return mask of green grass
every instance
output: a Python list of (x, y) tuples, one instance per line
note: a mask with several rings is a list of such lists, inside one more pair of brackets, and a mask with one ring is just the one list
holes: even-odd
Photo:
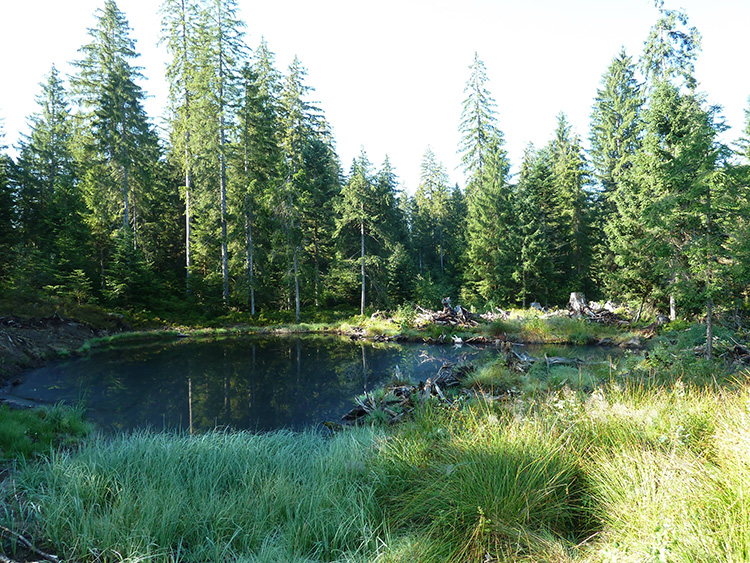
[(17, 459), (30, 459), (42, 454), (47, 454), (55, 448), (72, 446), (80, 442), (92, 429), (91, 425), (85, 421), (84, 411), (81, 407), (71, 408), (60, 405), (48, 408), (30, 409), (12, 409), (5, 405), (0, 405), (0, 460)]
[[(670, 385), (615, 378), (588, 394), (568, 386), (489, 403), (476, 399), (450, 409), (428, 400), (403, 425), (356, 428), (327, 438), (314, 433), (210, 433), (199, 436), (142, 433), (86, 443), (78, 450), (61, 452), (22, 466), (6, 496), (4, 522), (45, 540), (63, 557), (85, 561), (318, 561), (419, 562), (512, 561), (746, 561), (750, 542), (750, 384), (741, 377), (725, 384), (695, 385), (678, 380)], [(513, 380), (501, 364), (490, 364), (473, 385)]]
[[(87, 443), (80, 450), (54, 454), (46, 460), (25, 465), (17, 475), (17, 496), (7, 500), (6, 514), (55, 545), (56, 553), (83, 561), (147, 560), (160, 561), (484, 561), (486, 555), (505, 561), (740, 561), (749, 558), (750, 510), (746, 498), (750, 488), (750, 388), (745, 380), (734, 387), (688, 385), (680, 381), (670, 386), (612, 381), (587, 395), (566, 386), (559, 390), (493, 403), (478, 401), (450, 410), (430, 401), (420, 407), (406, 424), (389, 428), (359, 428), (326, 438), (314, 433), (211, 433), (196, 437), (144, 433)], [(490, 364), (485, 371), (499, 381), (509, 377), (501, 364)]]
[[(491, 402), (457, 393), (450, 408), (433, 399), (420, 403), (403, 424), (389, 425), (384, 418), (327, 437), (311, 432), (258, 434), (213, 432), (197, 436), (141, 433), (88, 441), (76, 449), (64, 448), (20, 464), (0, 506), (0, 519), (5, 526), (40, 540), (62, 558), (82, 561), (147, 561), (177, 563), (210, 561), (277, 562), (457, 563), (494, 561), (635, 562), (748, 561), (750, 552), (750, 371), (731, 372), (720, 362), (708, 363), (695, 355), (692, 343), (701, 340), (697, 328), (668, 331), (646, 357), (627, 353), (613, 362), (577, 367), (538, 362), (525, 374), (514, 371), (501, 359), (477, 367), (464, 386), (501, 398)], [(531, 327), (550, 338), (575, 332), (579, 325), (565, 321), (543, 330), (532, 318)], [(368, 317), (347, 317), (352, 326), (367, 326)], [(193, 333), (219, 336), (233, 332), (213, 331)], [(562, 348), (549, 354), (566, 355)]]

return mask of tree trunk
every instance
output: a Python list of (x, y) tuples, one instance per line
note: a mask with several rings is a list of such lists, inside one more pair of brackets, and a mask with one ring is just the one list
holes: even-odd
[(122, 193), (124, 210), (123, 211), (123, 230), (126, 231), (129, 227), (130, 222), (129, 201), (128, 173), (127, 168), (123, 168), (123, 172)]
[(676, 302), (673, 294), (669, 294), (669, 307), (670, 311), (669, 316), (671, 321), (675, 321), (677, 319), (676, 306)]
[(712, 358), (713, 336), (713, 323), (712, 319), (713, 307), (713, 300), (709, 297), (706, 304), (707, 308), (706, 327), (706, 359), (710, 361)]
[(366, 297), (365, 274), (365, 240), (364, 219), (361, 222), (361, 288), (361, 315), (365, 315), (365, 301)]
[(320, 279), (320, 268), (318, 232), (318, 224), (316, 218), (314, 229), (314, 263), (315, 267), (314, 280), (314, 302), (316, 309), (319, 307)]
[(255, 314), (254, 274), (254, 252), (253, 241), (252, 222), (249, 209), (246, 212), (245, 222), (246, 238), (246, 272), (248, 277), (250, 296), (251, 315)]
[[(192, 189), (193, 178), (190, 172), (190, 155), (186, 146), (185, 151), (185, 294), (190, 295), (193, 291), (190, 285), (190, 269), (192, 262), (190, 251), (191, 225), (192, 221), (190, 201), (190, 193)], [(189, 142), (190, 136), (186, 135), (185, 144)]]
[(182, 49), (183, 94), (185, 101), (184, 133), (185, 151), (184, 158), (185, 180), (185, 246), (186, 254), (185, 265), (186, 271), (185, 278), (187, 295), (191, 295), (191, 247), (190, 243), (191, 239), (191, 195), (192, 183), (190, 149), (190, 100), (187, 69), (187, 54), (188, 50), (187, 35), (186, 8), (184, 0), (181, 3)]
[[(227, 202), (226, 204), (227, 190), (226, 165), (225, 158), (225, 146), (226, 142), (225, 119), (226, 103), (224, 97), (224, 82), (226, 78), (224, 67), (224, 56), (223, 45), (220, 38), (218, 49), (219, 91), (219, 154), (220, 176), (220, 209), (222, 270), (223, 288), (223, 301), (226, 306), (229, 300), (228, 248), (227, 233)], [(223, 24), (220, 19), (219, 23), (220, 29)]]
[(223, 151), (224, 135), (222, 123), (220, 165), (220, 197), (221, 219), (221, 250), (222, 268), (223, 290), (223, 301), (227, 305), (229, 298), (228, 252), (227, 233), (227, 218), (226, 185), (226, 168)]
[(440, 261), (441, 273), (444, 273), (444, 261), (443, 240), (443, 231), (441, 228), (440, 233)]
[(295, 314), (296, 322), (299, 323), (300, 321), (300, 295), (299, 284), (298, 261), (298, 251), (299, 247), (295, 245), (293, 256), (294, 281), (295, 287)]

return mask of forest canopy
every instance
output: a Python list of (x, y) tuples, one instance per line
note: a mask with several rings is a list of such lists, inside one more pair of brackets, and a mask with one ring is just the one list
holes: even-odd
[(365, 149), (350, 163), (341, 163), (322, 107), (313, 101), (304, 65), (297, 58), (282, 72), (268, 44), (248, 45), (235, 0), (164, 0), (161, 44), (168, 52), (169, 105), (165, 115), (166, 133), (159, 134), (145, 108), (135, 45), (127, 19), (113, 0), (105, 0), (67, 83), (53, 65), (40, 87), (37, 111), (29, 117), (30, 133), (21, 139), (14, 158), (0, 142), (0, 290), (29, 296), (50, 295), (85, 303), (163, 310), (199, 306), (208, 310), (293, 311), (298, 321), (304, 310), (337, 306), (387, 308), (410, 302), (437, 307), (445, 296), (470, 307), (564, 304), (571, 292), (652, 306), (663, 313), (690, 315), (719, 308), (737, 312), (745, 305), (750, 277), (750, 233), (747, 228), (750, 145), (750, 108), (744, 134), (732, 147), (722, 143), (722, 116), (697, 89), (695, 66), (702, 40), (684, 12), (659, 6), (659, 16), (638, 55), (614, 52), (593, 101), (587, 148), (561, 112), (551, 142), (541, 147), (528, 146), (521, 163), (511, 163), (484, 63), (477, 52), (468, 66), (459, 129), (464, 185), (450, 185), (446, 168), (429, 146), (422, 157), (420, 182), (414, 194), (402, 193), (392, 162), (371, 163)]

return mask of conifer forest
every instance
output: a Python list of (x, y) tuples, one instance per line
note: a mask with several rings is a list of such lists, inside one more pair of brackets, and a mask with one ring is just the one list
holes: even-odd
[(161, 46), (168, 51), (169, 108), (163, 116), (146, 115), (136, 51), (128, 21), (113, 0), (105, 0), (69, 80), (53, 66), (40, 85), (37, 110), (13, 157), (8, 147), (0, 145), (0, 290), (28, 295), (54, 295), (84, 303), (162, 311), (201, 308), (206, 311), (285, 312), (298, 320), (317, 308), (394, 308), (406, 302), (438, 307), (443, 296), (470, 308), (565, 304), (571, 291), (649, 308), (673, 317), (742, 312), (750, 284), (750, 109), (742, 138), (726, 143), (721, 115), (698, 90), (693, 66), (700, 53), (701, 37), (684, 12), (661, 8), (641, 53), (614, 52), (593, 100), (586, 147), (562, 112), (549, 145), (527, 147), (521, 163), (510, 163), (481, 53), (468, 62), (459, 132), (464, 185), (451, 185), (441, 159), (428, 148), (421, 161), (421, 181), (413, 194), (403, 192), (391, 161), (371, 162), (365, 149), (350, 163), (341, 163), (323, 107), (313, 102), (304, 64), (296, 58), (286, 70), (277, 68), (271, 45), (247, 45), (235, 0), (163, 0)]

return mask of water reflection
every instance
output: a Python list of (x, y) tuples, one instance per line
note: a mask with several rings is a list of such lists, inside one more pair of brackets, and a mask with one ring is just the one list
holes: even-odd
[(129, 430), (139, 428), (201, 430), (217, 427), (264, 430), (286, 427), (297, 429), (337, 419), (352, 407), (353, 396), (379, 386), (391, 379), (396, 371), (415, 381), (433, 376), (443, 361), (463, 362), (498, 353), (492, 348), (486, 349), (365, 343), (327, 337), (300, 337), (252, 337), (200, 340), (185, 339), (167, 344), (134, 347), (98, 353), (86, 358), (59, 363), (28, 372), (13, 394), (23, 398), (48, 403), (85, 401), (91, 419), (104, 429)]

